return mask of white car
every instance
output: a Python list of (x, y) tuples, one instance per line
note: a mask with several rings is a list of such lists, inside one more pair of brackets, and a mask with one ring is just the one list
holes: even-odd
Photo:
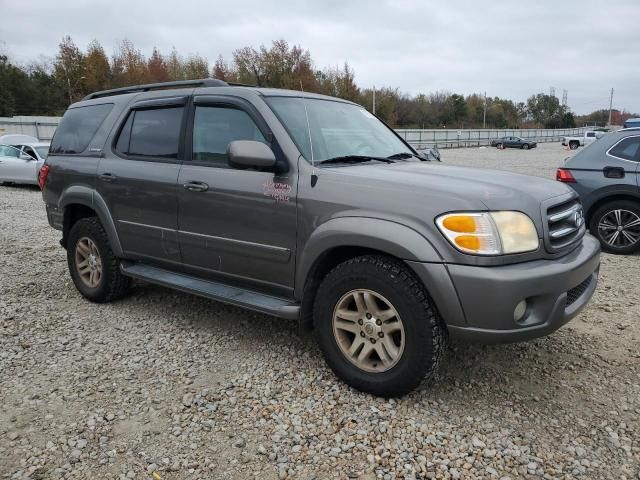
[(34, 143), (36, 144), (14, 146), (10, 145), (0, 145), (0, 183), (3, 183), (38, 184), (38, 174), (46, 158), (49, 148), (48, 144)]

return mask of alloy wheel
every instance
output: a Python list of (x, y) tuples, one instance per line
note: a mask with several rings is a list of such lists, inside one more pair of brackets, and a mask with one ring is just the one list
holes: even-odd
[(636, 244), (640, 239), (640, 217), (635, 213), (631, 211), (623, 209), (616, 209), (606, 212), (600, 219), (598, 223), (598, 232), (603, 241), (613, 248), (626, 248)]
[(385, 297), (371, 290), (365, 289), (357, 289), (349, 292), (342, 296), (335, 307), (332, 320), (334, 337), (342, 353), (353, 365), (367, 372), (381, 373), (390, 369), (396, 365), (402, 356), (405, 344), (405, 333), (402, 321), (397, 311)]
[(76, 268), (80, 278), (85, 285), (91, 288), (96, 288), (100, 283), (102, 276), (102, 260), (96, 244), (89, 237), (81, 237), (76, 244), (75, 253), (75, 260)]

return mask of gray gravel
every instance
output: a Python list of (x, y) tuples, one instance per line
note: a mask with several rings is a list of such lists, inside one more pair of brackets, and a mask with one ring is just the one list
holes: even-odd
[[(337, 380), (324, 363), (312, 339), (298, 336), (294, 323), (247, 312), (155, 286), (138, 285), (127, 299), (108, 305), (94, 305), (80, 298), (67, 275), (65, 254), (58, 244), (59, 233), (48, 227), (39, 191), (29, 188), (1, 186), (0, 197), (0, 478), (154, 478), (158, 479), (209, 478), (361, 478), (585, 478), (640, 479), (640, 327), (639, 323), (640, 257), (603, 257), (600, 285), (591, 306), (565, 328), (550, 337), (523, 344), (490, 347), (452, 343), (439, 379), (406, 397), (389, 401), (358, 393)], [(554, 143), (529, 151), (481, 149), (442, 151), (446, 163), (498, 167), (550, 177), (566, 151)]]

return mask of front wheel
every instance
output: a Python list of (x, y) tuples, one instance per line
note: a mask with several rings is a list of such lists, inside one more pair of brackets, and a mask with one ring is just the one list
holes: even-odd
[(347, 261), (334, 268), (321, 283), (314, 305), (314, 328), (327, 363), (337, 375), (349, 385), (359, 390), (385, 397), (401, 396), (416, 388), (422, 380), (433, 378), (444, 352), (447, 338), (446, 331), (430, 298), (423, 285), (402, 262), (384, 256), (362, 256)]
[(529, 144), (525, 144), (527, 143), (523, 144), (522, 148), (526, 150), (529, 149)]
[(640, 204), (629, 201), (614, 201), (599, 208), (594, 214), (591, 219), (590, 226), (590, 230), (599, 240), (604, 251), (616, 254), (629, 254), (640, 250)]
[(573, 141), (569, 143), (569, 148), (572, 150), (574, 150), (578, 148), (579, 146), (579, 142), (577, 142)]

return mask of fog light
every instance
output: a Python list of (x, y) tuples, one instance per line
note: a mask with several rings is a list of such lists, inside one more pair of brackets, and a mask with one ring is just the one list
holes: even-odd
[(523, 300), (517, 304), (514, 310), (514, 320), (517, 322), (521, 320), (524, 316), (526, 312), (527, 306), (527, 300)]

